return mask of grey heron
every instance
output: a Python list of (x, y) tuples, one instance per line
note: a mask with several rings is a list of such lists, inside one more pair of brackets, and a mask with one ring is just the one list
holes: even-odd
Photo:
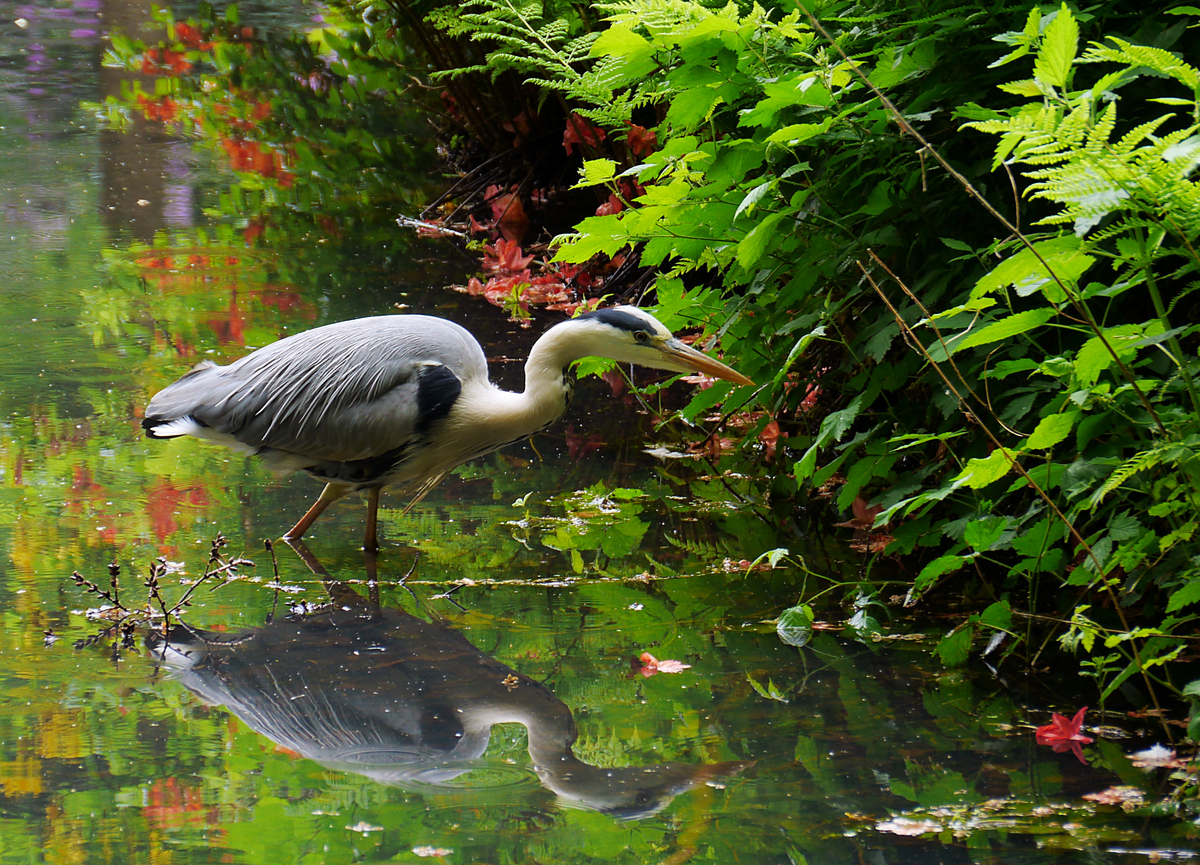
[(382, 486), (397, 484), (419, 501), (455, 466), (527, 438), (548, 426), (565, 412), (573, 385), (568, 366), (579, 358), (597, 356), (674, 372), (698, 372), (746, 386), (750, 379), (677, 339), (654, 317), (637, 307), (623, 306), (584, 313), (551, 327), (535, 342), (525, 365), (525, 389), (521, 394), (502, 390), (489, 381), (486, 357), (478, 342), (465, 328), (442, 318), (411, 314), (377, 316), (334, 323), (281, 339), (224, 367), (205, 361), (150, 399), (142, 425), (150, 438), (195, 437), (258, 456), (279, 473), (302, 470), (327, 484), (314, 504), (284, 536), (287, 540), (299, 539), (328, 505), (351, 492), (365, 490), (369, 500), (364, 548), (376, 550), (379, 493)]

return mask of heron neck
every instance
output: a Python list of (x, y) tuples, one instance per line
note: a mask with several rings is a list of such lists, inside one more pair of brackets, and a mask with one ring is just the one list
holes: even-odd
[(577, 341), (571, 339), (570, 322), (565, 322), (550, 329), (537, 340), (531, 350), (525, 365), (525, 382), (524, 397), (528, 402), (536, 404), (546, 402), (562, 406), (561, 413), (570, 397), (572, 382), (567, 368), (571, 362), (584, 356)]

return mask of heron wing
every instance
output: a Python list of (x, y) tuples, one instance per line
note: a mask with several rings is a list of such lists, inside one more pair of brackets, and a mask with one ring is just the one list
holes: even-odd
[(457, 398), (463, 382), (476, 377), (487, 378), (486, 360), (477, 341), (465, 329), (443, 319), (412, 314), (352, 320), (319, 328), (273, 343), (230, 365), (197, 368), (155, 396), (147, 408), (145, 426), (149, 429), (186, 418), (249, 447), (282, 450), (325, 461), (357, 461), (398, 453), (428, 432), (430, 423), (446, 414)]

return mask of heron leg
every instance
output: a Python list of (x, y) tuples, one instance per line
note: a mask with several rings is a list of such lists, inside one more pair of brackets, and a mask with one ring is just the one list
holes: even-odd
[(348, 494), (352, 490), (350, 486), (332, 483), (328, 483), (322, 491), (317, 500), (304, 515), (283, 537), (286, 541), (296, 540), (302, 537), (320, 515), (329, 505)]
[(364, 545), (364, 550), (369, 553), (374, 553), (378, 551), (377, 526), (378, 522), (377, 518), (380, 494), (380, 486), (367, 489), (368, 503), (368, 509)]

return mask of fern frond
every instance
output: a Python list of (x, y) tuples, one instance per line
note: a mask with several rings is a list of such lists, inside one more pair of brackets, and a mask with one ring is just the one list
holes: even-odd
[(1173, 118), (1173, 114), (1164, 115), (1141, 124), (1128, 132), (1114, 144), (1114, 152), (1118, 155), (1125, 155), (1131, 153), (1135, 147), (1152, 134), (1166, 121)]
[(1175, 79), (1194, 91), (1200, 87), (1200, 71), (1168, 51), (1150, 46), (1136, 45), (1115, 37), (1109, 37), (1111, 41), (1117, 45), (1116, 49), (1095, 43), (1085, 54), (1085, 58), (1117, 62), (1136, 67), (1143, 66)]

